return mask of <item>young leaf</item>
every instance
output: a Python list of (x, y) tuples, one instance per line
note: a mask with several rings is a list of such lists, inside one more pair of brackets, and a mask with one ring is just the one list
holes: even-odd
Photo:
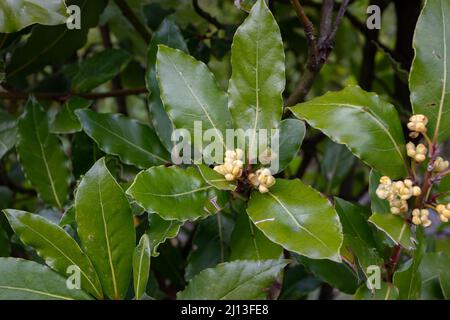
[(343, 239), (342, 228), (337, 214), (329, 202), (316, 191), (299, 180), (289, 180), (277, 179), (276, 183), (267, 194), (262, 194), (257, 191), (253, 191), (249, 202), (247, 211), (254, 224), (272, 241), (281, 245), (286, 249), (314, 259), (328, 259), (339, 262), (340, 260), (339, 252)]
[(410, 75), (410, 82), (411, 100), (413, 107), (414, 113), (426, 115), (429, 119), (428, 129), (430, 137), (437, 132), (439, 141), (444, 141), (450, 137), (450, 117), (447, 115), (450, 111), (450, 98), (449, 94), (450, 88), (450, 4), (448, 0), (426, 1), (417, 23), (413, 43), (415, 54)]
[[(261, 129), (271, 130), (277, 128), (281, 119), (283, 101), (281, 96), (285, 86), (285, 76), (284, 51), (280, 31), (275, 19), (266, 4), (264, 0), (258, 0), (252, 8), (249, 15), (234, 35), (231, 53), (232, 76), (230, 80), (228, 92), (229, 96), (229, 106), (234, 122), (235, 128), (256, 130)], [(248, 144), (250, 151), (258, 146), (256, 131), (251, 134)]]
[(88, 108), (93, 102), (79, 97), (73, 97), (62, 105), (60, 110), (53, 121), (50, 128), (51, 132), (61, 134), (66, 134), (73, 133), (83, 130), (79, 120), (75, 114), (75, 110)]
[(72, 83), (72, 90), (78, 93), (82, 93), (90, 91), (100, 85), (112, 79), (116, 76), (127, 66), (131, 59), (131, 55), (124, 50), (116, 49), (108, 49), (99, 53), (88, 59), (83, 61), (78, 71), (73, 78)]
[(208, 198), (208, 189), (214, 188), (206, 184), (199, 173), (195, 169), (191, 167), (185, 170), (177, 167), (169, 167), (159, 166), (140, 172), (136, 177), (133, 183), (127, 191), (127, 193), (149, 212), (157, 212), (163, 219), (170, 220), (177, 220), (181, 221), (192, 220), (209, 215), (204, 209), (205, 203)]
[(145, 168), (170, 162), (170, 156), (152, 129), (146, 125), (142, 124), (135, 120), (129, 119), (119, 114), (103, 114), (88, 110), (77, 110), (76, 113), (82, 123), (83, 129), (98, 145), (101, 150), (108, 154), (117, 155), (124, 163), (133, 165), (141, 168)]
[(79, 184), (75, 197), (76, 220), (78, 227), (78, 233), (85, 252), (91, 260), (99, 276), (105, 295), (111, 299), (122, 299), (127, 291), (132, 269), (132, 257), (135, 244), (135, 233), (132, 215), (128, 201), (122, 189), (108, 170), (105, 163), (105, 159), (101, 157), (86, 174)]
[(378, 171), (393, 178), (404, 177), (407, 173), (404, 136), (398, 114), (393, 106), (374, 94), (368, 93), (356, 86), (350, 86), (339, 92), (331, 92), (307, 102), (299, 104), (291, 108), (292, 112), (298, 117), (305, 120), (312, 126), (320, 130), (338, 144), (344, 144), (357, 156), (363, 161)]
[(153, 126), (156, 132), (167, 150), (171, 150), (174, 144), (171, 140), (171, 136), (173, 129), (173, 125), (172, 121), (168, 116), (164, 109), (160, 96), (160, 92), (156, 76), (156, 58), (159, 44), (163, 44), (172, 48), (181, 50), (187, 53), (188, 51), (187, 46), (177, 25), (169, 19), (165, 19), (154, 33), (148, 49), (147, 60), (147, 66), (146, 81), (147, 87), (150, 93), (148, 105), (152, 120)]
[(237, 214), (236, 223), (231, 237), (230, 248), (230, 260), (255, 260), (278, 259), (280, 258), (283, 252), (282, 247), (272, 242), (256, 227), (245, 212), (240, 212)]
[(69, 4), (78, 6), (81, 10), (81, 29), (74, 29), (70, 30), (67, 25), (53, 26), (39, 26), (34, 27), (30, 36), (24, 45), (17, 48), (11, 56), (11, 61), (8, 65), (6, 71), (6, 77), (10, 79), (29, 74), (40, 70), (48, 64), (57, 65), (61, 64), (71, 57), (75, 51), (82, 47), (86, 42), (89, 29), (97, 25), (100, 14), (102, 13), (108, 2), (107, 0), (99, 0), (95, 1), (89, 0), (71, 0)]
[(92, 299), (88, 294), (78, 289), (69, 289), (66, 283), (66, 279), (51, 270), (47, 267), (32, 261), (12, 258), (0, 258), (0, 290), (0, 300), (87, 300)]
[(68, 192), (70, 176), (68, 166), (68, 160), (62, 149), (61, 144), (57, 137), (49, 132), (48, 122), (46, 113), (38, 102), (34, 98), (30, 98), (26, 106), (25, 112), (20, 119), (18, 125), (19, 140), (17, 146), (18, 153), (20, 157), (20, 161), (27, 176), (31, 182), (45, 201), (59, 208), (63, 208)]
[(215, 171), (207, 166), (202, 164), (198, 165), (198, 167), (199, 171), (206, 183), (220, 190), (228, 190), (233, 191), (236, 189), (237, 185), (238, 184), (234, 181), (230, 181), (226, 180), (224, 176)]
[(12, 148), (13, 148), (16, 143), (17, 137), (17, 122), (14, 118), (4, 111), (0, 109), (0, 159), (2, 159), (5, 154)]
[(214, 268), (206, 269), (193, 278), (185, 290), (177, 294), (177, 298), (181, 300), (258, 300), (266, 299), (267, 291), (272, 284), (278, 274), (287, 263), (286, 261), (280, 260), (248, 261), (237, 261), (220, 264)]
[(46, 25), (56, 25), (65, 23), (67, 18), (66, 8), (64, 0), (46, 1), (13, 0), (15, 1), (2, 1), (0, 4), (0, 9), (2, 13), (2, 19), (0, 19), (0, 32), (5, 33), (11, 33), (16, 32), (28, 26), (36, 23)]
[(150, 246), (152, 249), (152, 256), (156, 258), (159, 254), (157, 250), (159, 245), (163, 243), (168, 239), (176, 237), (183, 223), (175, 220), (166, 220), (162, 219), (159, 215), (151, 212), (148, 216), (148, 220), (149, 224), (146, 234), (148, 235)]
[(81, 276), (81, 285), (83, 289), (100, 299), (103, 298), (101, 285), (92, 263), (76, 242), (60, 227), (39, 216), (24, 211), (12, 210), (8, 209), (3, 211), (12, 227), (23, 243), (34, 248), (50, 267), (59, 273), (64, 276), (68, 276), (68, 268), (74, 266), (79, 269)]
[(166, 111), (176, 127), (186, 129), (190, 132), (192, 137), (195, 135), (194, 122), (198, 121), (202, 123), (203, 130), (211, 129), (225, 148), (225, 129), (232, 127), (231, 115), (227, 107), (227, 97), (225, 93), (220, 90), (214, 77), (206, 65), (183, 52), (163, 45), (159, 45), (157, 54), (156, 71), (162, 100)]
[(139, 243), (134, 252), (133, 259), (133, 280), (136, 300), (140, 300), (144, 293), (146, 288), (149, 276), (150, 268), (151, 250), (149, 237), (145, 233), (141, 238)]
[(375, 225), (379, 229), (388, 235), (395, 243), (400, 245), (407, 250), (414, 249), (414, 244), (412, 240), (412, 235), (410, 227), (404, 219), (399, 216), (394, 215), (390, 213), (374, 213), (368, 220)]

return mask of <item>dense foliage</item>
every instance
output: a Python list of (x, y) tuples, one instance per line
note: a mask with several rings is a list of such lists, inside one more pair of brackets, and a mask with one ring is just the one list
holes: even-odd
[[(62, 0), (34, 4), (23, 0), (0, 2), (0, 281), (0, 299), (138, 299), (445, 299), (450, 298), (450, 251), (449, 238), (450, 200), (450, 0), (406, 1), (374, 0), (361, 1), (239, 0), (235, 1), (109, 0)], [(380, 10), (381, 30), (366, 27), (370, 4)], [(260, 132), (271, 135), (262, 140)]]

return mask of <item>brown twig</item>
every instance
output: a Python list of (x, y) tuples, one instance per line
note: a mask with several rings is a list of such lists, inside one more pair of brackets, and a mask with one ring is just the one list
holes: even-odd
[(114, 0), (114, 1), (121, 11), (122, 13), (136, 30), (143, 40), (147, 43), (149, 43), (151, 39), (151, 34), (147, 28), (140, 20), (135, 14), (128, 4), (127, 4), (125, 0)]
[(0, 92), (0, 99), (11, 100), (24, 100), (28, 99), (30, 95), (32, 95), (41, 100), (47, 100), (64, 101), (68, 99), (72, 96), (79, 96), (90, 100), (94, 100), (111, 97), (117, 97), (124, 96), (137, 95), (147, 93), (147, 89), (144, 87), (140, 87), (138, 88), (124, 89), (120, 90), (116, 90), (105, 92), (80, 93), (72, 92), (67, 93), (45, 92)]
[(192, 4), (194, 9), (197, 14), (211, 24), (213, 24), (216, 28), (220, 29), (224, 29), (226, 26), (218, 21), (217, 19), (207, 12), (203, 10), (200, 6), (198, 2), (198, 0), (192, 0)]

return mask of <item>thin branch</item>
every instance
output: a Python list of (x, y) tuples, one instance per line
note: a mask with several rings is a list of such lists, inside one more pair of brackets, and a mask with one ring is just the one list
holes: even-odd
[(125, 89), (106, 92), (97, 92), (80, 94), (76, 93), (35, 92), (0, 92), (0, 99), (11, 100), (24, 100), (28, 99), (30, 95), (34, 95), (37, 99), (46, 100), (64, 101), (73, 96), (78, 96), (82, 97), (86, 99), (93, 100), (111, 97), (119, 97), (124, 96), (137, 95), (147, 93), (147, 89), (144, 87), (138, 87), (140, 88)]
[(212, 24), (217, 28), (220, 29), (224, 29), (225, 27), (225, 25), (221, 23), (214, 17), (210, 14), (202, 9), (199, 4), (198, 1), (199, 0), (192, 0), (192, 4), (195, 11), (199, 16), (203, 18), (207, 21)]
[(318, 54), (316, 34), (314, 26), (306, 14), (302, 6), (298, 0), (290, 0), (300, 21), (305, 29), (305, 33), (308, 44), (309, 50), (309, 60), (316, 64)]
[(136, 30), (143, 40), (147, 43), (149, 43), (151, 39), (151, 34), (147, 28), (140, 20), (135, 14), (128, 4), (127, 4), (125, 0), (114, 0), (114, 1), (121, 11), (122, 13), (132, 25)]

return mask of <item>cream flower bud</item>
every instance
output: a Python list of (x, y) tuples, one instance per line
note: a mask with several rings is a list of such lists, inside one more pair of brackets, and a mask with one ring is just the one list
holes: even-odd
[(262, 185), (259, 185), (258, 190), (262, 193), (266, 193), (270, 190), (268, 188)]
[(442, 157), (437, 157), (433, 165), (433, 171), (437, 173), (439, 173), (445, 171), (449, 166), (449, 161), (445, 161)]
[(241, 149), (237, 148), (235, 151), (237, 161), (238, 160), (242, 160), (244, 156), (244, 151)]
[(235, 176), (231, 173), (229, 173), (225, 175), (225, 179), (228, 181), (232, 181), (235, 180)]
[(417, 114), (410, 117), (409, 121), (407, 125), (408, 129), (411, 131), (419, 133), (426, 133), (427, 131), (426, 125), (428, 124), (428, 118), (425, 116), (421, 114)]
[(413, 196), (418, 197), (416, 196), (420, 196), (422, 192), (420, 187), (416, 186), (414, 186), (412, 190), (412, 192)]

